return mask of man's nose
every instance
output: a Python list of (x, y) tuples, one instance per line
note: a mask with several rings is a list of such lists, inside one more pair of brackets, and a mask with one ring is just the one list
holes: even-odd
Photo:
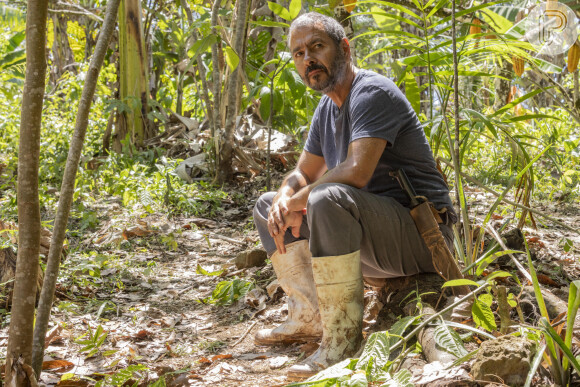
[(305, 50), (304, 57), (304, 63), (308, 66), (312, 64), (316, 61), (314, 57), (310, 54), (309, 50)]

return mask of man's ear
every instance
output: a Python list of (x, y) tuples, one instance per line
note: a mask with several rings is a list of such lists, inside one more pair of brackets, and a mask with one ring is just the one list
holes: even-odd
[(341, 47), (346, 58), (350, 58), (351, 56), (350, 44), (347, 38), (346, 37), (342, 39), (341, 43)]

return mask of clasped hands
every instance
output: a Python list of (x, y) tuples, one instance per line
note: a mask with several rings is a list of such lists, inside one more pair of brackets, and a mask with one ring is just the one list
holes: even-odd
[(305, 207), (306, 199), (302, 198), (304, 194), (302, 190), (291, 196), (287, 194), (280, 194), (275, 197), (268, 216), (268, 229), (271, 236), (274, 240), (278, 252), (282, 254), (286, 253), (284, 241), (284, 236), (288, 228), (290, 228), (293, 236), (297, 238), (300, 236), (300, 229), (303, 219), (303, 210)]

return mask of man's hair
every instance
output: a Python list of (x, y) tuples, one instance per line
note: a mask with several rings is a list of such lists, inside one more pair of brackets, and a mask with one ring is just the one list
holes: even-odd
[(290, 40), (293, 32), (296, 28), (310, 26), (322, 27), (325, 32), (335, 43), (339, 48), (343, 39), (346, 38), (346, 34), (341, 24), (333, 18), (316, 12), (310, 12), (297, 17), (291, 24), (288, 36), (288, 46), (290, 46)]

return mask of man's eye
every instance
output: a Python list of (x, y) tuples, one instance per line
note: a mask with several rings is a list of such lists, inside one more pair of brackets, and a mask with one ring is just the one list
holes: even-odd
[(298, 57), (302, 56), (302, 52), (297, 52), (296, 54), (295, 52), (295, 57)]

